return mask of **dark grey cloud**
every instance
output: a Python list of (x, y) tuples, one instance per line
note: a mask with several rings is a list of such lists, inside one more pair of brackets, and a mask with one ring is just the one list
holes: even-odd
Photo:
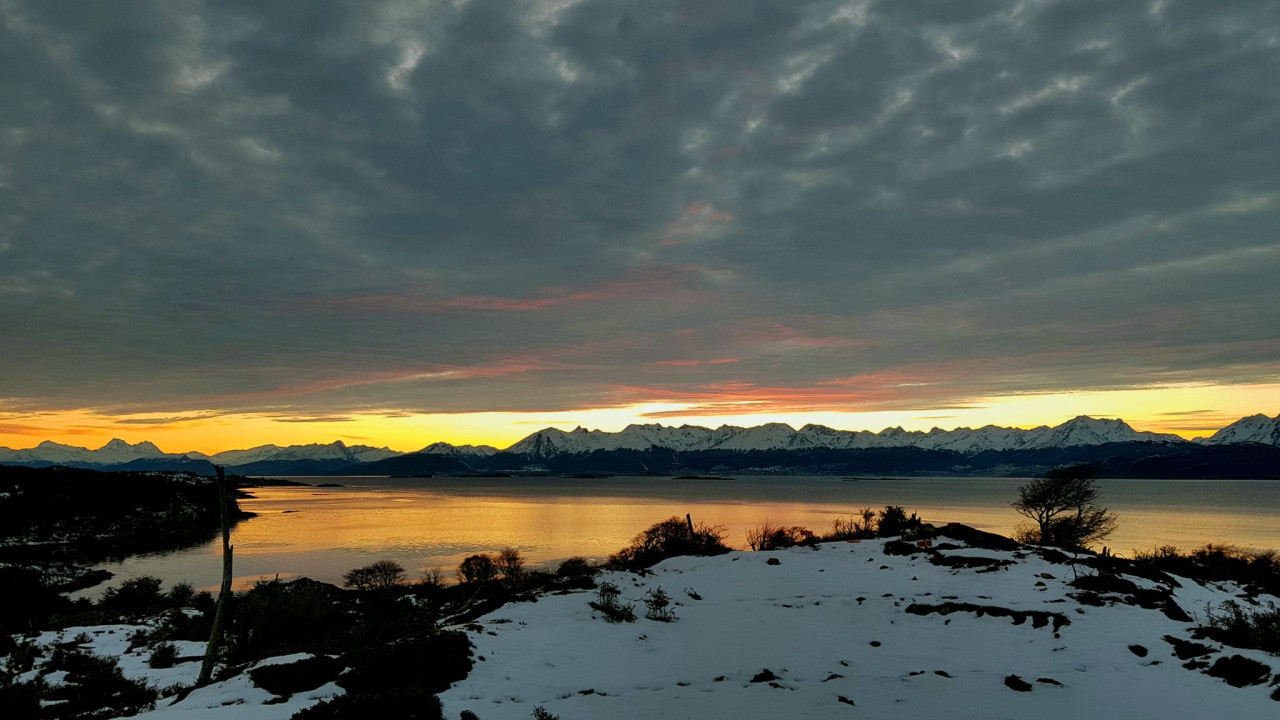
[(1149, 383), (1274, 381), (1279, 378), (1280, 151), (1279, 10), (1274, 2), (618, 2), (123, 2), (82, 5), (0, 0), (0, 323), (0, 408), (295, 412), (318, 419), (366, 410), (568, 409), (651, 398), (697, 398), (755, 385), (780, 404), (937, 407), (986, 393), (1142, 386)]

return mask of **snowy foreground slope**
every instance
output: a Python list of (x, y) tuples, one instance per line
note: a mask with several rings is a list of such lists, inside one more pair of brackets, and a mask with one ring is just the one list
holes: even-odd
[[(528, 719), (538, 705), (564, 720), (648, 718), (740, 719), (765, 718), (1120, 718), (1125, 719), (1278, 718), (1280, 658), (1199, 639), (1203, 647), (1175, 658), (1173, 639), (1184, 652), (1207, 611), (1231, 600), (1245, 603), (1236, 584), (1173, 579), (1177, 587), (1132, 576), (1098, 580), (1119, 590), (1091, 593), (1068, 584), (1075, 575), (1092, 576), (1095, 569), (1048, 561), (1034, 550), (1001, 551), (969, 547), (957, 540), (939, 537), (933, 551), (891, 555), (916, 546), (891, 539), (828, 543), (773, 552), (736, 552), (716, 557), (679, 557), (658, 564), (649, 575), (603, 572), (596, 580), (620, 586), (623, 600), (636, 603), (636, 622), (611, 624), (589, 606), (596, 591), (576, 591), (508, 605), (465, 626), (474, 645), (475, 665), (469, 676), (440, 696), (450, 720), (469, 710), (482, 720)], [(242, 672), (178, 700), (171, 696), (138, 717), (154, 720), (281, 720), (343, 690), (332, 682), (289, 696), (275, 696)], [(168, 670), (147, 667), (148, 650), (129, 640), (141, 626), (113, 625), (41, 633), (37, 644), (78, 643), (95, 654), (118, 658), (124, 674), (162, 688), (196, 679), (201, 643), (178, 643), (179, 663)], [(1271, 669), (1256, 684), (1237, 688), (1205, 673), (1220, 659), (1245, 657)], [(661, 587), (676, 601), (674, 623), (648, 620), (642, 599), (647, 591)], [(36, 668), (19, 680), (42, 675), (49, 684), (61, 683), (60, 675)], [(1196, 622), (1177, 621), (1166, 600), (1190, 614)], [(262, 660), (257, 666), (295, 662), (305, 654)], [(1150, 609), (1129, 604), (1135, 584)]]
[[(342, 689), (332, 682), (311, 690), (281, 697), (255, 686), (248, 673), (244, 672), (194, 691), (179, 701), (163, 692), (156, 709), (130, 717), (155, 720), (286, 720), (293, 714), (322, 700), (343, 694)], [(76, 643), (78, 647), (95, 655), (117, 659), (120, 670), (125, 677), (146, 682), (157, 688), (194, 684), (199, 674), (204, 646), (203, 642), (175, 641), (181, 660), (171, 668), (150, 668), (147, 661), (151, 651), (130, 641), (130, 636), (146, 627), (139, 625), (100, 625), (68, 628), (58, 632), (46, 631), (35, 638), (36, 644), (47, 648), (81, 639), (88, 642)], [(50, 685), (62, 684), (66, 673), (45, 674), (39, 667), (17, 678), (22, 682), (40, 676)], [(256, 667), (291, 663), (311, 656), (305, 653), (265, 659), (251, 666)]]
[[(662, 562), (649, 577), (607, 572), (599, 579), (620, 585), (624, 599), (636, 602), (637, 622), (609, 624), (587, 604), (596, 594), (580, 592), (502, 608), (471, 626), (478, 662), (469, 677), (441, 696), (448, 718), (470, 709), (482, 720), (529, 718), (537, 705), (565, 720), (596, 718), (927, 718), (1276, 718), (1280, 711), (1268, 684), (1239, 688), (1182, 665), (1164, 635), (1187, 640), (1195, 623), (1177, 622), (1159, 611), (1116, 602), (1095, 608), (1070, 599), (1072, 568), (1031, 554), (965, 548), (937, 553), (1014, 561), (993, 571), (938, 566), (924, 556), (888, 556), (881, 540), (756, 553), (738, 552), (714, 558), (684, 557)], [(1234, 585), (1202, 586), (1184, 579), (1172, 592), (1177, 604), (1202, 621), (1205, 608), (1233, 598)], [(1053, 616), (1014, 618), (962, 610), (914, 614), (948, 602), (1059, 614), (1070, 622), (1055, 633)], [(679, 602), (674, 623), (644, 619), (643, 593), (659, 586)], [(1260, 652), (1225, 648), (1205, 660), (1240, 654), (1274, 667), (1277, 659)], [(1014, 674), (1031, 686), (1019, 692), (1005, 683)], [(1131, 578), (1141, 587), (1158, 587), (1153, 581)]]

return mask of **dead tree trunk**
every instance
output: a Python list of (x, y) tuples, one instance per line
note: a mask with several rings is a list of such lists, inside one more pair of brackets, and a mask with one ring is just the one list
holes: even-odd
[(196, 686), (204, 686), (210, 682), (221, 638), (226, 605), (231, 592), (233, 573), (233, 547), (230, 543), (230, 529), (229, 492), (223, 466), (215, 466), (217, 474), (217, 485), (218, 489), (223, 551), (223, 568), (221, 588), (216, 607), (213, 626), (206, 648), (204, 659)]

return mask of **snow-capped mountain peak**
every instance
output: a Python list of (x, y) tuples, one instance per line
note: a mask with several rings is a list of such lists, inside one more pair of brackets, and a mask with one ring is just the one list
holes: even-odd
[(435, 442), (416, 452), (423, 454), (443, 455), (453, 457), (464, 456), (473, 456), (490, 457), (498, 452), (496, 448), (486, 445), (456, 445), (446, 442)]
[(1024, 447), (1031, 448), (1084, 446), (1117, 442), (1184, 442), (1182, 438), (1175, 435), (1136, 431), (1121, 419), (1095, 418), (1087, 416), (1079, 416), (1043, 433), (1036, 431), (1039, 437), (1033, 437)]
[(143, 458), (157, 458), (167, 456), (157, 446), (148, 441), (143, 441), (136, 444), (130, 444), (123, 440), (117, 438), (109, 441), (100, 448), (90, 453), (94, 462), (105, 464), (111, 464), (124, 463)]
[(1276, 446), (1280, 446), (1280, 415), (1271, 418), (1262, 413), (1245, 417), (1219, 430), (1203, 442), (1210, 444), (1259, 443)]

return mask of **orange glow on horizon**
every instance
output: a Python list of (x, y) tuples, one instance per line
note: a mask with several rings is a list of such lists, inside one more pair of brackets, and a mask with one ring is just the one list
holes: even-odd
[(746, 394), (732, 393), (723, 404), (652, 402), (619, 407), (555, 412), (481, 412), (454, 414), (359, 413), (317, 417), (244, 414), (228, 415), (197, 411), (173, 419), (156, 414), (108, 415), (86, 410), (28, 413), (0, 413), (0, 445), (16, 449), (32, 447), (44, 440), (96, 449), (115, 436), (131, 443), (149, 440), (167, 452), (216, 452), (268, 444), (284, 445), (334, 442), (390, 447), (399, 451), (414, 451), (438, 441), (506, 447), (533, 432), (549, 426), (570, 430), (577, 426), (615, 432), (632, 423), (692, 424), (713, 427), (725, 424), (747, 426), (779, 421), (798, 428), (811, 422), (845, 430), (879, 430), (894, 426), (924, 431), (934, 428), (978, 427), (990, 424), (1024, 428), (1060, 424), (1078, 415), (1122, 418), (1139, 430), (1172, 433), (1188, 438), (1206, 435), (1248, 414), (1274, 415), (1280, 408), (1280, 384), (1177, 386), (1129, 390), (1020, 395), (973, 399), (943, 410), (809, 411), (769, 411), (767, 402), (757, 404)]

